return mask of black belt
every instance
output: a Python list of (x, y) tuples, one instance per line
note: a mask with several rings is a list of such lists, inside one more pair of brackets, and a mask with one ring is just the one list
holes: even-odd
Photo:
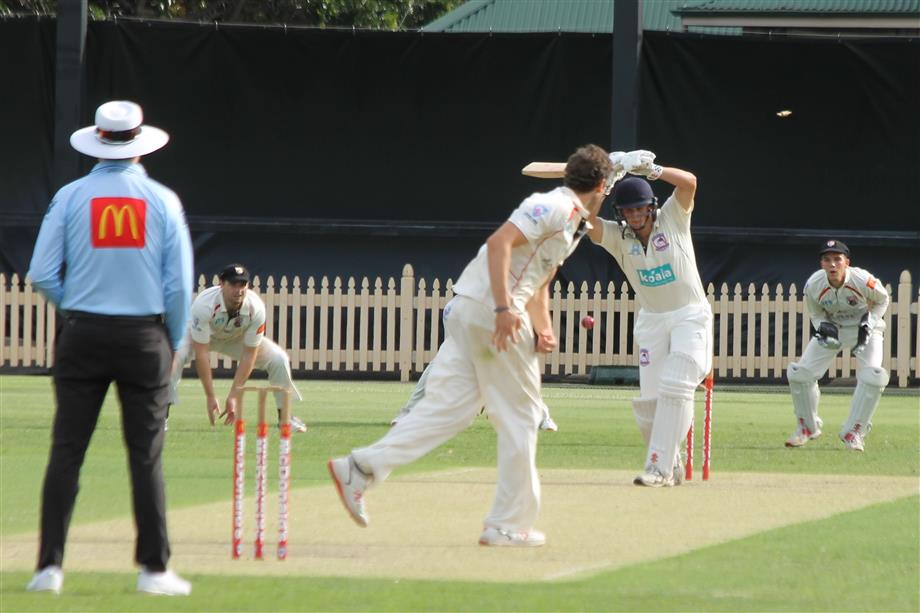
[(65, 314), (67, 319), (76, 319), (95, 320), (113, 322), (144, 323), (162, 323), (166, 320), (162, 314), (152, 315), (133, 316), (129, 315), (109, 315), (78, 311), (69, 311)]

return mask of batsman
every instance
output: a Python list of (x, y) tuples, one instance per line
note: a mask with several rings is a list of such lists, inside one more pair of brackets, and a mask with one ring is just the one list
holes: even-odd
[(849, 416), (839, 434), (846, 449), (864, 452), (864, 440), (871, 428), (871, 420), (890, 376), (882, 366), (882, 350), (886, 325), (883, 319), (889, 303), (889, 296), (883, 284), (866, 270), (850, 266), (850, 249), (839, 240), (827, 240), (819, 251), (821, 270), (816, 271), (806, 282), (804, 293), (812, 323), (817, 333), (809, 342), (798, 362), (790, 363), (787, 372), (797, 423), (796, 429), (784, 444), (788, 447), (799, 447), (820, 436), (823, 423), (818, 416), (819, 389), (816, 381), (824, 374), (843, 347), (850, 347), (857, 360), (856, 383)]
[[(639, 149), (629, 153), (617, 152), (610, 154), (614, 166), (634, 175), (621, 180), (613, 188), (614, 221), (592, 217), (588, 236), (614, 257), (634, 290), (640, 307), (634, 326), (634, 337), (639, 347), (640, 396), (633, 401), (634, 417), (647, 445), (647, 455), (643, 473), (634, 479), (634, 485), (651, 487), (667, 487), (680, 484), (684, 476), (679, 446), (693, 419), (694, 392), (712, 366), (712, 314), (697, 268), (690, 230), (697, 180), (692, 173), (677, 168), (663, 167), (655, 163), (655, 153)], [(675, 190), (660, 208), (649, 182), (659, 179), (673, 185)]]

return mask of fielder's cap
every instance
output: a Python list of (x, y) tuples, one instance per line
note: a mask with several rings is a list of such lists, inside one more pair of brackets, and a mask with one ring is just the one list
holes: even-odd
[(818, 255), (823, 255), (826, 253), (840, 253), (849, 258), (850, 256), (850, 251), (846, 244), (837, 240), (826, 240), (822, 247)]
[(143, 125), (143, 112), (138, 104), (128, 101), (110, 101), (99, 106), (95, 115), (95, 125), (83, 128), (74, 132), (69, 139), (72, 147), (81, 153), (100, 159), (128, 159), (148, 154), (163, 147), (169, 141), (169, 135), (163, 130), (150, 126)]
[(656, 199), (651, 187), (647, 181), (639, 177), (629, 177), (620, 181), (614, 186), (612, 194), (612, 202), (615, 207), (626, 208), (630, 208), (654, 204)]
[(241, 264), (230, 264), (223, 269), (218, 275), (219, 280), (223, 282), (229, 282), (233, 283), (238, 282), (250, 283), (250, 275), (248, 270)]

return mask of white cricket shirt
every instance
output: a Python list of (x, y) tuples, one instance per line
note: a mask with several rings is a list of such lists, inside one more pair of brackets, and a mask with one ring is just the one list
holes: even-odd
[[(573, 252), (585, 230), (586, 220), (589, 215), (574, 192), (566, 187), (559, 187), (548, 193), (535, 193), (523, 201), (508, 219), (527, 237), (527, 242), (512, 249), (509, 276), (507, 282), (513, 309), (523, 313), (526, 306), (537, 290), (546, 283), (559, 265)], [(454, 293), (478, 301), (492, 308), (496, 306), (493, 298), (488, 268), (487, 245), (483, 244), (475, 257), (467, 266), (454, 286)]]
[(829, 322), (839, 326), (856, 326), (867, 311), (871, 311), (878, 319), (880, 329), (884, 330), (885, 325), (882, 319), (889, 305), (889, 297), (886, 289), (882, 283), (866, 270), (848, 266), (843, 285), (838, 289), (831, 286), (824, 270), (819, 270), (810, 276), (804, 288), (804, 292), (811, 320), (816, 330), (824, 322)]
[(210, 344), (211, 340), (227, 341), (241, 338), (245, 346), (256, 347), (261, 343), (265, 330), (266, 313), (264, 303), (251, 289), (247, 290), (238, 315), (231, 319), (224, 303), (220, 286), (212, 286), (202, 291), (192, 303), (190, 332), (192, 341), (203, 344)]
[(646, 248), (630, 229), (624, 233), (616, 222), (602, 219), (603, 234), (599, 244), (613, 256), (623, 271), (634, 291), (640, 307), (648, 312), (663, 313), (673, 311), (691, 304), (708, 305), (696, 263), (690, 230), (691, 213), (684, 210), (672, 194), (660, 209)]

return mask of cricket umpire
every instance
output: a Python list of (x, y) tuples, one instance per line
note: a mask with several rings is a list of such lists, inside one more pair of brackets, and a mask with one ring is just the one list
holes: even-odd
[(133, 102), (113, 101), (101, 105), (95, 113), (95, 125), (74, 132), (69, 141), (77, 151), (100, 160), (89, 174), (61, 188), (53, 198), (40, 228), (29, 271), (34, 287), (59, 310), (63, 325), (56, 339), (53, 375), (56, 400), (50, 455), (42, 491), (41, 534), (37, 570), (27, 590), (60, 592), (63, 581), (62, 565), (67, 532), (79, 486), (79, 472), (109, 386), (114, 381), (117, 385), (130, 470), (137, 535), (135, 558), (140, 567), (137, 591), (167, 595), (188, 595), (192, 586), (166, 567), (170, 556), (161, 461), (172, 358), (188, 325), (193, 273), (191, 241), (181, 202), (174, 192), (149, 178), (139, 159), (163, 147), (170, 138), (166, 132), (143, 124), (142, 108)]

